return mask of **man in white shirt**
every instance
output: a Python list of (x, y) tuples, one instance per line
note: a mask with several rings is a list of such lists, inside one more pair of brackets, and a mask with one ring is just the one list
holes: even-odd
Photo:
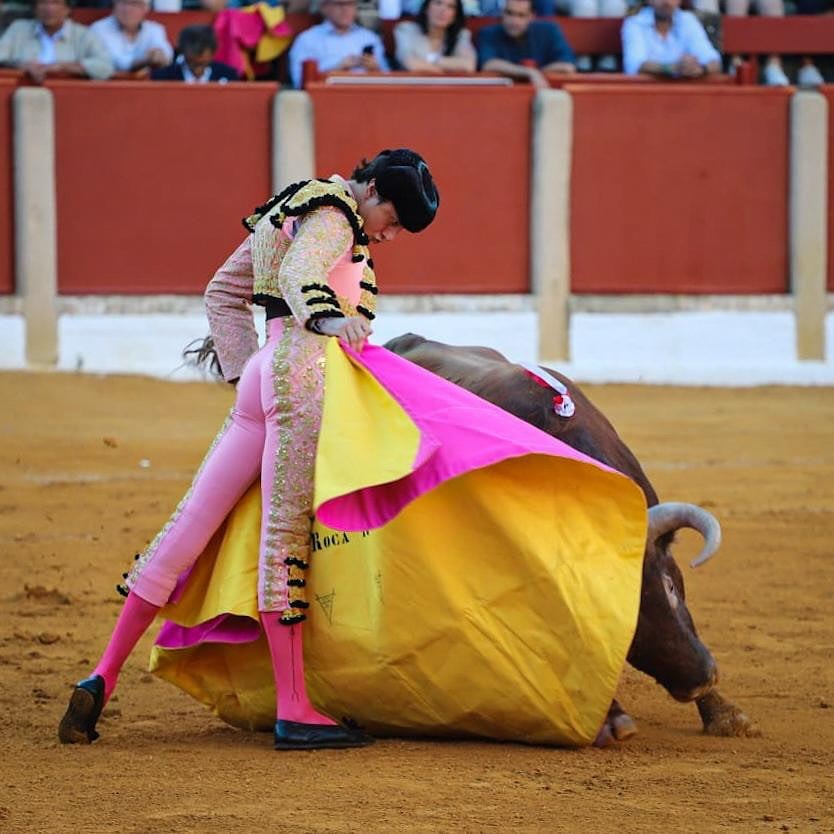
[(642, 74), (670, 78), (696, 78), (721, 71), (721, 57), (710, 41), (701, 23), (693, 13), (679, 9), (680, 0), (651, 0), (651, 4), (625, 20), (621, 30), (624, 72), (631, 75)]
[(15, 20), (0, 38), (0, 66), (11, 66), (23, 70), (37, 83), (42, 83), (48, 75), (57, 75), (105, 79), (112, 75), (113, 69), (112, 61), (103, 45), (88, 27), (75, 23), (69, 19), (71, 9), (68, 0), (35, 0), (35, 20)]
[(301, 33), (296, 39), (290, 51), (289, 59), (291, 79), (294, 87), (302, 87), (302, 62), (309, 60), (317, 61), (319, 72), (342, 70), (358, 71), (388, 71), (389, 67), (385, 57), (383, 45), (379, 36), (370, 30), (356, 24), (357, 0), (322, 0), (321, 7), (324, 22)]
[(115, 0), (113, 7), (113, 14), (92, 24), (91, 29), (100, 39), (110, 54), (117, 71), (124, 72), (132, 72), (150, 67), (160, 67), (167, 66), (173, 58), (173, 50), (167, 39), (165, 29), (161, 24), (145, 19), (150, 9), (150, 0)]

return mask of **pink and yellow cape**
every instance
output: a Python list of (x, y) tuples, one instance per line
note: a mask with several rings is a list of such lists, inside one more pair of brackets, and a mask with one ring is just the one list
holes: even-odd
[[(305, 656), (310, 694), (321, 709), (335, 717), (350, 716), (376, 735), (470, 736), (548, 744), (581, 745), (594, 740), (614, 694), (637, 620), (646, 525), (644, 494), (631, 480), (475, 396), (381, 348), (369, 346), (360, 355), (343, 352), (336, 340), (329, 340), (323, 421), (317, 456), (312, 566), (308, 575), (309, 618), (305, 626)], [(260, 501), (257, 484), (241, 500), (189, 574), (177, 599), (162, 611), (167, 618), (151, 655), (151, 671), (185, 690), (235, 727), (271, 729), (274, 722), (274, 689), (269, 653), (257, 620), (257, 572)]]

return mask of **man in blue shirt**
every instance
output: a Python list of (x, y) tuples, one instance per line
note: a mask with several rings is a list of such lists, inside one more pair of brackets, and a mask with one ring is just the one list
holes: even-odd
[(680, 0), (651, 0), (650, 4), (644, 7), (637, 13), (625, 19), (621, 30), (624, 72), (631, 75), (642, 74), (654, 76), (677, 78), (697, 78), (721, 71), (721, 56), (710, 42), (702, 24), (692, 12), (680, 10)]
[(481, 70), (496, 72), (514, 79), (527, 81), (540, 89), (546, 89), (549, 85), (543, 73), (548, 72), (575, 73), (575, 55), (557, 24), (547, 21), (534, 21), (532, 0), (506, 0), (501, 23), (482, 29), (478, 37), (478, 51)]

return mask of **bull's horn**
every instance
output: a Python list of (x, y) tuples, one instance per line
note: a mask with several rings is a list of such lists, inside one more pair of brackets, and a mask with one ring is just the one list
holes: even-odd
[(662, 535), (685, 527), (697, 530), (704, 537), (704, 545), (701, 551), (690, 564), (693, 568), (701, 565), (714, 555), (721, 543), (721, 528), (716, 518), (706, 510), (694, 504), (675, 502), (667, 502), (649, 508), (647, 540), (653, 542)]

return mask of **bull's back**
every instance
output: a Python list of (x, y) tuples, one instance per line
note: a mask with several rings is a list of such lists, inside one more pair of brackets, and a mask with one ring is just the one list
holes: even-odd
[(414, 334), (406, 334), (387, 342), (386, 347), (406, 359), (458, 385), (555, 437), (581, 452), (612, 467), (634, 479), (643, 490), (650, 505), (657, 503), (657, 495), (636, 458), (607, 419), (585, 395), (577, 384), (557, 371), (547, 370), (565, 384), (576, 406), (575, 414), (568, 418), (561, 417), (553, 410), (552, 391), (539, 385), (527, 375), (522, 367), (511, 362), (496, 350), (475, 346), (453, 346), (429, 340)]

